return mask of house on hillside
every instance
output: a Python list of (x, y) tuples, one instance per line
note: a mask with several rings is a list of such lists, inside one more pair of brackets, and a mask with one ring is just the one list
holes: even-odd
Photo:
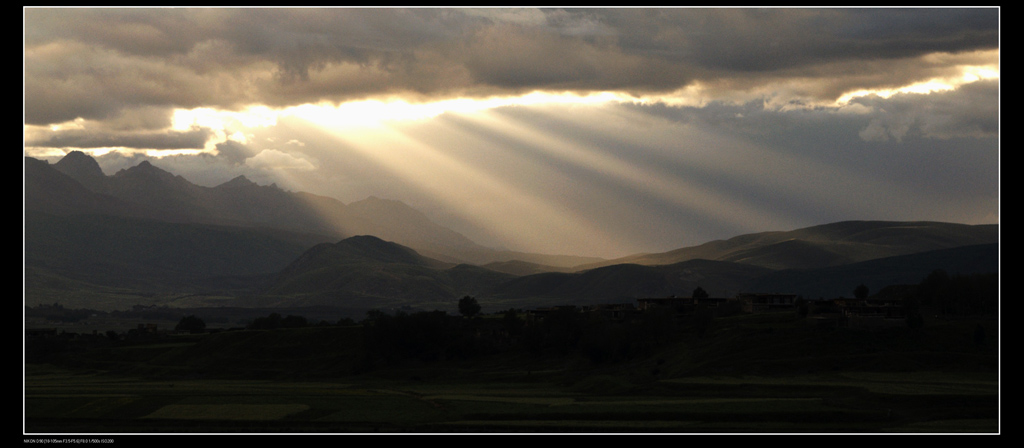
[(704, 297), (702, 298), (693, 298), (693, 304), (698, 307), (714, 308), (718, 308), (722, 306), (726, 305), (735, 301), (737, 299), (724, 298)]
[(844, 300), (840, 308), (845, 326), (853, 328), (865, 328), (870, 329), (874, 328), (897, 327), (906, 325), (907, 312), (905, 307), (900, 301), (892, 299), (862, 299), (858, 301)]
[(644, 311), (659, 308), (669, 308), (682, 309), (692, 307), (694, 303), (694, 298), (678, 298), (673, 296), (666, 298), (645, 298), (637, 299), (637, 309)]
[(598, 315), (613, 320), (622, 320), (637, 312), (637, 308), (631, 303), (616, 303), (612, 304), (603, 304), (593, 305), (587, 308), (588, 312), (593, 315)]
[(530, 309), (526, 311), (526, 322), (530, 323), (539, 321), (552, 314), (560, 312), (572, 313), (573, 312), (580, 312), (574, 305), (563, 305), (559, 306), (545, 307), (540, 308)]
[(905, 306), (901, 300), (889, 298), (869, 298), (865, 299), (849, 298), (835, 298), (837, 299), (820, 300), (814, 301), (814, 319), (823, 326), (870, 329), (905, 326), (908, 314)]
[(736, 296), (741, 304), (744, 312), (755, 313), (777, 311), (790, 311), (795, 310), (797, 295), (795, 294), (765, 293), (741, 293)]
[(738, 301), (734, 298), (698, 297), (679, 298), (675, 297), (669, 297), (667, 298), (649, 298), (637, 299), (637, 309), (642, 311), (662, 309), (667, 310), (672, 310), (679, 316), (692, 314), (697, 310), (703, 309), (711, 311), (715, 316), (736, 314), (739, 310)]

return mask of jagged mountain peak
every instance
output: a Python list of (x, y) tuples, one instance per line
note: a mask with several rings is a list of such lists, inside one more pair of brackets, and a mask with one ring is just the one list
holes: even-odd
[(182, 177), (160, 168), (154, 165), (148, 160), (144, 160), (137, 165), (129, 168), (120, 170), (113, 177), (130, 178), (141, 178), (156, 179), (164, 181), (172, 181), (182, 183), (190, 183)]
[(90, 169), (95, 168), (98, 172), (102, 173), (98, 163), (94, 158), (81, 151), (76, 150), (70, 152), (53, 166), (65, 166), (63, 167), (75, 166), (86, 167)]
[(171, 174), (169, 172), (156, 167), (149, 160), (144, 160), (135, 166), (119, 170), (115, 175), (124, 175), (132, 173), (164, 173)]
[(54, 169), (76, 180), (85, 186), (95, 191), (97, 186), (104, 181), (106, 177), (97, 161), (92, 157), (81, 151), (71, 151), (52, 166)]
[(243, 175), (239, 175), (232, 179), (219, 185), (214, 188), (241, 188), (255, 186), (259, 186), (254, 182), (253, 182)]
[[(138, 210), (132, 216), (144, 215), (151, 218), (175, 222), (190, 222), (263, 227), (320, 235), (330, 239), (354, 235), (372, 235), (410, 247), (429, 257), (450, 261), (495, 261), (490, 252), (457, 232), (433, 222), (423, 213), (399, 200), (371, 196), (348, 206), (334, 198), (302, 192), (289, 192), (276, 184), (260, 185), (244, 175), (239, 175), (215, 187), (201, 186), (160, 167), (160, 160), (141, 160), (134, 166), (122, 169), (109, 176), (103, 174), (94, 158), (78, 150), (67, 155), (63, 165), (88, 167), (89, 176), (68, 176), (92, 192), (112, 197)], [(65, 209), (80, 210), (83, 204), (62, 204)], [(54, 191), (47, 198), (73, 197)], [(39, 172), (54, 168), (43, 162)], [(52, 205), (37, 205), (44, 209), (58, 206)]]

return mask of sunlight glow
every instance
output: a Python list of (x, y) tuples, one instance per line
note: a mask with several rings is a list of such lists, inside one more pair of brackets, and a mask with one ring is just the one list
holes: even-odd
[(583, 244), (589, 241), (614, 241), (611, 236), (592, 226), (585, 220), (573, 215), (571, 211), (559, 209), (546, 201), (450, 155), (443, 150), (393, 129), (382, 129), (377, 132), (356, 134), (334, 131), (333, 135), (355, 150), (427, 193), (450, 209), (477, 225), (490, 229), (507, 242), (521, 242), (551, 236), (569, 246)]
[(85, 120), (81, 116), (71, 121), (50, 125), (50, 131), (54, 132), (58, 132), (68, 130), (80, 130), (85, 129)]
[(336, 105), (326, 102), (291, 107), (281, 111), (281, 115), (290, 115), (323, 126), (350, 128), (361, 127), (379, 128), (386, 122), (430, 119), (446, 113), (467, 114), (507, 106), (528, 106), (546, 104), (597, 104), (615, 101), (616, 102), (631, 101), (630, 97), (623, 94), (610, 92), (601, 92), (583, 95), (560, 93), (534, 92), (523, 96), (513, 97), (494, 97), (482, 99), (459, 98), (426, 103), (412, 103), (402, 100), (368, 100), (349, 102)]
[(173, 114), (171, 130), (184, 131), (196, 126), (220, 130), (231, 127), (242, 127), (249, 128), (274, 126), (277, 122), (278, 112), (266, 106), (253, 106), (237, 112), (209, 108), (183, 109), (176, 109)]
[(926, 94), (954, 90), (966, 84), (982, 80), (999, 79), (999, 70), (997, 65), (986, 65), (982, 66), (960, 66), (961, 73), (955, 76), (935, 78), (905, 86), (889, 89), (861, 89), (843, 94), (836, 100), (836, 104), (840, 106), (847, 105), (853, 98), (874, 95), (884, 98), (889, 98), (897, 94)]
[[(778, 221), (780, 217), (772, 216), (773, 212), (762, 204), (752, 203), (741, 198), (728, 196), (712, 190), (701, 184), (644, 167), (621, 159), (596, 148), (585, 145), (571, 139), (538, 130), (508, 119), (499, 120), (491, 115), (474, 117), (478, 126), (488, 128), (497, 133), (501, 133), (509, 140), (519, 140), (545, 154), (614, 180), (622, 186), (689, 210), (693, 210), (722, 224), (769, 220)], [(612, 129), (601, 130), (593, 129), (599, 139), (605, 141), (616, 138)], [(615, 123), (614, 119), (608, 121), (598, 120), (603, 123)], [(551, 115), (549, 120), (559, 120), (557, 116)]]
[[(25, 146), (25, 156), (42, 159), (63, 157), (68, 153), (64, 148), (32, 146)], [(84, 151), (94, 156), (98, 156), (89, 148), (88, 150)]]

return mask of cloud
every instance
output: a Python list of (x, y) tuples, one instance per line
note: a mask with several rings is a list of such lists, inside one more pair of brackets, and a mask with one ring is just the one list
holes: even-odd
[(230, 139), (216, 145), (218, 156), (221, 157), (233, 165), (245, 164), (247, 159), (255, 155), (257, 153), (242, 143)]
[[(383, 95), (416, 94), (422, 97), (512, 94), (538, 89), (586, 91), (672, 92), (698, 82), (726, 90), (750, 91), (803, 71), (802, 82), (845, 82), (851, 68), (864, 64), (874, 73), (893, 73), (914, 77), (903, 62), (936, 52), (957, 53), (998, 47), (998, 9), (687, 9), (489, 9), (253, 8), (95, 9), (31, 8), (26, 10), (26, 121), (38, 124), (114, 116), (119, 109), (144, 106), (238, 108), (252, 103), (286, 106), (326, 100), (335, 102)], [(893, 82), (889, 79), (852, 74), (860, 82)], [(834, 91), (818, 88), (804, 92), (811, 95), (837, 95)]]
[(135, 149), (158, 150), (203, 149), (211, 134), (210, 130), (197, 127), (184, 131), (166, 131), (162, 129), (157, 131), (118, 131), (83, 129), (72, 129), (61, 131), (41, 133), (37, 131), (26, 135), (25, 145), (29, 146), (52, 147), (83, 148), (123, 147)]
[(966, 137), (977, 138), (997, 137), (999, 130), (999, 98), (998, 81), (978, 81), (954, 90), (924, 94), (905, 93), (886, 98), (875, 96), (859, 98), (854, 103), (869, 107), (873, 118), (860, 133), (860, 137), (866, 141), (887, 141), (890, 137), (900, 142), (912, 129), (925, 138), (945, 139)]
[[(123, 168), (145, 158), (202, 185), (216, 185), (243, 173), (252, 180), (353, 201), (372, 195), (397, 199), (436, 213), (479, 237), (524, 250), (624, 255), (630, 251), (664, 250), (748, 231), (785, 229), (843, 219), (985, 220), (998, 215), (999, 8), (768, 8), (647, 8), (583, 9), (487, 8), (25, 8), (25, 152), (50, 158), (74, 148), (101, 153), (119, 147), (101, 158), (105, 170)], [(553, 98), (583, 98), (593, 92), (602, 102), (542, 101)]]
[(316, 166), (304, 157), (287, 153), (274, 149), (267, 149), (261, 151), (257, 154), (245, 160), (245, 165), (249, 167), (267, 170), (308, 171), (316, 170)]

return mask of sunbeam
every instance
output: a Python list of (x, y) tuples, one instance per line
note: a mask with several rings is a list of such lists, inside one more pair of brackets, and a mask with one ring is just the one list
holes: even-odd
[(568, 210), (562, 209), (521, 188), (501, 180), (500, 176), (479, 169), (446, 153), (443, 148), (438, 148), (383, 125), (354, 132), (350, 127), (346, 132), (328, 130), (344, 147), (372, 160), (403, 180), (416, 186), (454, 213), (478, 226), (492, 230), (498, 238), (514, 247), (530, 246), (523, 243), (540, 240), (557, 241), (550, 249), (556, 251), (572, 246), (602, 246), (602, 241), (615, 241), (613, 237)]

